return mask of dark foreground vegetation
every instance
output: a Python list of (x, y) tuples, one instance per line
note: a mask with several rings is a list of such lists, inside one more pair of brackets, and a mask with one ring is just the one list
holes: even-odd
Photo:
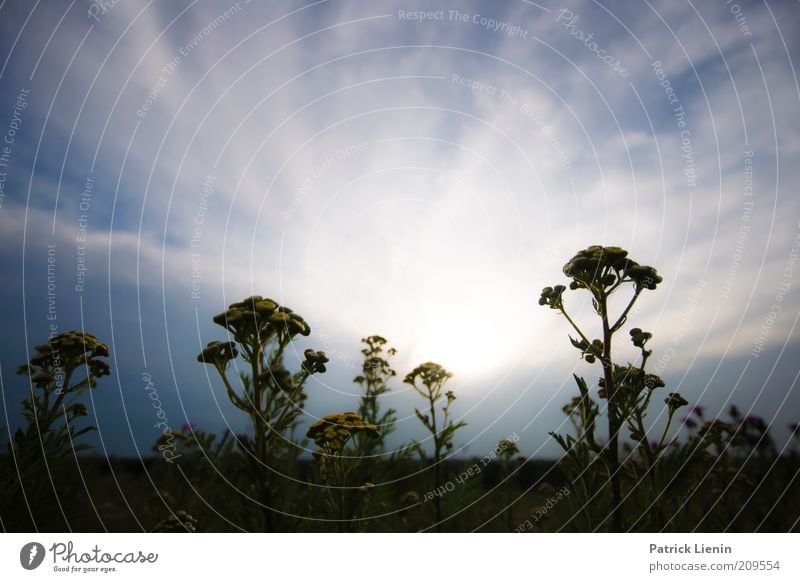
[[(724, 417), (707, 418), (703, 407), (667, 390), (662, 379), (648, 370), (650, 332), (627, 325), (627, 318), (645, 291), (654, 291), (662, 281), (654, 268), (637, 264), (619, 247), (592, 246), (576, 254), (563, 268), (569, 284), (544, 288), (538, 303), (562, 316), (571, 330), (570, 342), (582, 359), (597, 367), (597, 378), (575, 377), (576, 395), (564, 408), (573, 432), (553, 435), (565, 453), (556, 463), (524, 458), (514, 431), (483, 458), (457, 459), (452, 455), (466, 422), (454, 420), (450, 409), (457, 396), (447, 385), (452, 375), (441, 365), (426, 361), (402, 377), (420, 396), (416, 416), (430, 437), (390, 448), (386, 440), (395, 428), (397, 412), (382, 405), (396, 375), (391, 361), (396, 351), (379, 335), (363, 339), (363, 372), (354, 379), (362, 394), (351, 410), (331, 413), (301, 431), (308, 378), (326, 372), (327, 355), (308, 349), (298, 370), (286, 369), (284, 354), (294, 340), (312, 331), (300, 315), (270, 299), (254, 295), (213, 318), (228, 334), (204, 348), (197, 361), (211, 367), (231, 402), (250, 420), (248, 432), (216, 434), (186, 425), (180, 432), (166, 431), (153, 446), (153, 457), (143, 460), (104, 458), (83, 451), (82, 435), (93, 429), (84, 420), (89, 411), (82, 398), (110, 373), (108, 347), (89, 333), (71, 332), (51, 337), (19, 371), (30, 388), (21, 406), (26, 424), (12, 434), (0, 463), (0, 524), (4, 531), (488, 531), (797, 531), (800, 514), (800, 434), (795, 424), (791, 450), (778, 450), (766, 422), (731, 408)], [(593, 329), (582, 329), (571, 316), (565, 300), (571, 291), (589, 294), (598, 321)], [(639, 351), (636, 361), (622, 363), (614, 355), (620, 335)], [(619, 313), (611, 313), (611, 297), (627, 294)], [(687, 428), (680, 443), (674, 436), (678, 422)], [(667, 420), (656, 429), (651, 418), (659, 415)], [(315, 450), (311, 460), (300, 455), (306, 449)]]

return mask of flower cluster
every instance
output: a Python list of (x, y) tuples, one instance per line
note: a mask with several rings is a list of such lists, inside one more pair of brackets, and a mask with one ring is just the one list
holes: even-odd
[(452, 374), (439, 364), (431, 362), (427, 362), (418, 366), (411, 372), (405, 376), (404, 382), (411, 385), (424, 396), (428, 398), (428, 394), (422, 392), (417, 386), (417, 382), (419, 382), (430, 390), (435, 394), (437, 399), (442, 386), (448, 379), (452, 377)]
[(364, 434), (374, 437), (378, 435), (377, 427), (373, 424), (365, 423), (359, 415), (354, 412), (333, 413), (324, 417), (312, 424), (307, 433), (307, 437), (312, 439), (324, 453), (334, 454), (343, 450), (348, 441), (357, 434)]
[(211, 364), (221, 370), (225, 369), (230, 361), (234, 359), (238, 356), (238, 351), (235, 342), (230, 342), (210, 341), (207, 346), (197, 357), (198, 362), (202, 363)]
[(634, 346), (643, 349), (646, 343), (652, 338), (652, 334), (648, 332), (644, 332), (639, 328), (634, 328), (630, 330), (631, 341)]
[(553, 287), (548, 286), (544, 288), (539, 299), (539, 305), (543, 306), (547, 305), (552, 309), (561, 309), (563, 306), (563, 294), (566, 289), (565, 285), (557, 285)]
[(35, 346), (36, 353), (27, 364), (21, 365), (17, 372), (22, 375), (28, 375), (34, 386), (44, 390), (50, 390), (56, 387), (68, 391), (73, 387), (62, 385), (67, 376), (74, 370), (85, 364), (90, 368), (87, 383), (90, 388), (97, 386), (97, 378), (111, 374), (107, 363), (99, 358), (108, 357), (110, 353), (107, 345), (98, 341), (94, 335), (88, 332), (70, 331), (56, 335), (45, 344)]
[(645, 289), (654, 290), (662, 280), (654, 267), (641, 265), (628, 258), (628, 252), (619, 247), (605, 247), (597, 245), (593, 245), (578, 252), (563, 268), (563, 273), (572, 279), (570, 285), (571, 289), (585, 288), (593, 293), (597, 298), (600, 292), (615, 288), (622, 282), (629, 281), (633, 282), (637, 290)]
[[(658, 375), (646, 372), (639, 368), (631, 365), (623, 366), (614, 364), (615, 392), (621, 398), (628, 396), (636, 397), (644, 389), (653, 390), (664, 387), (665, 383)], [(598, 383), (600, 387), (599, 394), (600, 398), (607, 398), (607, 394), (605, 378), (600, 378)]]
[(673, 412), (680, 408), (689, 404), (687, 400), (680, 395), (681, 394), (675, 392), (671, 392), (665, 400), (665, 404), (666, 403), (670, 412)]
[(306, 349), (304, 353), (305, 359), (301, 367), (309, 374), (319, 373), (323, 373), (327, 370), (325, 364), (329, 362), (329, 359), (323, 351), (315, 351), (311, 349)]
[(254, 342), (263, 344), (273, 338), (278, 338), (279, 341), (287, 340), (297, 335), (309, 336), (310, 328), (304, 319), (287, 307), (281, 306), (273, 300), (256, 295), (230, 305), (229, 309), (213, 318), (214, 322), (228, 330), (239, 343), (250, 344)]
[(506, 437), (500, 440), (497, 444), (495, 448), (495, 453), (498, 455), (509, 457), (509, 458), (520, 453), (519, 448), (516, 442), (511, 439)]

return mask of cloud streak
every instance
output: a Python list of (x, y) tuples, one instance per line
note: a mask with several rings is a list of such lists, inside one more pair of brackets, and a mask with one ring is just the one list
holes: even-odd
[[(206, 320), (229, 302), (254, 293), (274, 296), (305, 313), (343, 361), (357, 356), (357, 338), (377, 332), (392, 338), (406, 367), (433, 358), (461, 374), (468, 391), (504, 377), (490, 392), (508, 399), (544, 370), (549, 378), (565, 378), (574, 364), (559, 320), (535, 305), (541, 287), (559, 282), (562, 262), (586, 244), (619, 244), (664, 275), (664, 287), (645, 297), (635, 319), (656, 333), (656, 349), (671, 354), (664, 371), (679, 377), (702, 363), (749, 357), (757, 344), (772, 351), (795, 340), (798, 288), (793, 260), (800, 213), (791, 185), (797, 182), (798, 124), (797, 42), (785, 27), (793, 7), (743, 3), (735, 15), (728, 5), (531, 4), (442, 3), (440, 17), (421, 20), (399, 16), (431, 7), (413, 2), (272, 3), (268, 6), (242, 1), (139, 6), (121, 1), (95, 20), (82, 5), (3, 8), (4, 85), (31, 89), (0, 215), (4, 262), (26, 271), (40, 269), (42, 240), (55, 240), (71, 277), (81, 214), (88, 218), (86, 300), (125, 290), (160, 301), (163, 313), (188, 305)], [(172, 345), (202, 342), (190, 321), (170, 334)], [(34, 325), (41, 314), (31, 307), (23, 323), (11, 308), (3, 314), (18, 327)], [(96, 184), (89, 209), (79, 205), (87, 176)], [(6, 295), (36, 297), (37, 287), (9, 287)], [(115, 334), (137, 333), (144, 324), (128, 320)], [(484, 400), (480, 407), (488, 424), (499, 416)], [(12, 111), (10, 96), (2, 96), (0, 114)], [(577, 318), (587, 318), (590, 305), (577, 303)]]

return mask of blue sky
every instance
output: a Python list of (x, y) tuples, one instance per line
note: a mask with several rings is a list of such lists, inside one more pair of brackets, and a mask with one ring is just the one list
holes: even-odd
[[(396, 366), (401, 375), (422, 361), (435, 359), (453, 371), (457, 411), (470, 423), (461, 443), (468, 454), (485, 454), (500, 437), (517, 431), (523, 453), (547, 456), (557, 453), (547, 433), (562, 426), (561, 406), (573, 395), (572, 372), (595, 376), (568, 346), (566, 322), (536, 304), (541, 287), (562, 282), (561, 266), (577, 250), (594, 243), (624, 246), (638, 261), (656, 266), (666, 281), (660, 289), (643, 297), (632, 321), (654, 333), (654, 358), (669, 386), (716, 412), (731, 403), (773, 420), (781, 435), (799, 417), (797, 328), (800, 268), (791, 262), (800, 233), (800, 200), (796, 193), (800, 132), (796, 3), (458, 2), (139, 2), (123, 0), (101, 11), (87, 2), (0, 3), (0, 132), (11, 141), (0, 208), (1, 314), (5, 330), (0, 348), (3, 397), (12, 421), (25, 387), (15, 368), (27, 359), (26, 347), (46, 338), (46, 245), (55, 244), (57, 261), (57, 325), (62, 330), (84, 327), (111, 344), (114, 373), (91, 396), (104, 450), (125, 455), (148, 450), (158, 432), (141, 373), (151, 373), (172, 426), (191, 423), (214, 430), (245, 427), (216, 381), (193, 359), (202, 345), (225, 334), (209, 320), (229, 303), (255, 293), (276, 298), (306, 316), (313, 328), (307, 345), (328, 351), (334, 364), (309, 387), (309, 416), (356, 408), (355, 374), (360, 338), (378, 332), (399, 348)], [(398, 381), (390, 403), (401, 412), (400, 437), (422, 437), (412, 410), (417, 403)], [(80, 232), (86, 227), (86, 285), (76, 292)], [(588, 326), (591, 307), (575, 294), (576, 316)], [(193, 274), (201, 277), (192, 297)]]

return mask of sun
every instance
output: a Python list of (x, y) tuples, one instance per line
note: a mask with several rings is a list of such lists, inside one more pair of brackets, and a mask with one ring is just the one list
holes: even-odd
[(435, 361), (459, 377), (477, 377), (496, 373), (504, 367), (513, 365), (521, 359), (530, 340), (532, 326), (524, 320), (532, 315), (534, 301), (523, 292), (529, 286), (507, 273), (508, 263), (499, 262), (465, 261), (460, 249), (451, 248), (443, 241), (421, 246), (418, 237), (393, 238), (383, 250), (373, 244), (370, 249), (381, 258), (365, 258), (370, 266), (370, 277), (351, 275), (338, 293), (339, 300), (349, 302), (348, 318), (363, 336), (378, 332), (386, 336), (399, 351), (398, 362), (409, 368), (426, 361)]
[(520, 358), (528, 331), (520, 326), (520, 314), (513, 305), (489, 306), (481, 293), (476, 297), (466, 297), (461, 301), (449, 301), (445, 298), (429, 297), (419, 297), (420, 304), (435, 305), (425, 317), (402, 324), (406, 331), (401, 339), (407, 350), (409, 359), (413, 362), (432, 361), (439, 363), (459, 377), (472, 379), (490, 375), (495, 375), (505, 367), (514, 365)]
[[(437, 173), (412, 173), (420, 182), (398, 181), (403, 191), (386, 193), (394, 183), (363, 181), (358, 192), (348, 192), (347, 202), (337, 198), (336, 211), (327, 210), (316, 220), (303, 265), (307, 281), (306, 293), (318, 312), (333, 316), (346, 334), (364, 337), (375, 334), (385, 336), (398, 351), (398, 366), (411, 367), (432, 360), (459, 376), (475, 376), (493, 373), (523, 358), (532, 327), (524, 323), (534, 306), (529, 269), (522, 268), (518, 215), (493, 214), (486, 205), (492, 201), (469, 193), (469, 184), (426, 183), (427, 178), (436, 179)], [(383, 196), (367, 196), (371, 192), (383, 192)]]

